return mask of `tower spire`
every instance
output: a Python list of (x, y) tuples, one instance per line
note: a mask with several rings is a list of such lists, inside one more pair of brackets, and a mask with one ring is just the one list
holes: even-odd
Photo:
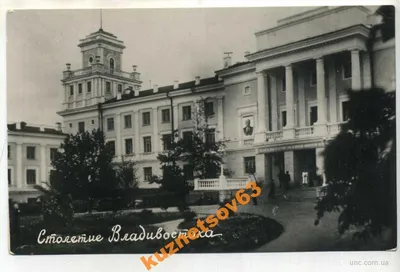
[(100, 9), (100, 29), (98, 30), (103, 30), (102, 27), (102, 9)]

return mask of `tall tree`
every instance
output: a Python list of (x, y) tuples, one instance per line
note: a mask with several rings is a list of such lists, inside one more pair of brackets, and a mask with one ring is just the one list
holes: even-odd
[(370, 89), (359, 91), (349, 91), (349, 120), (343, 127), (339, 135), (329, 143), (324, 152), (325, 172), (328, 183), (325, 196), (316, 205), (317, 215), (316, 225), (326, 212), (336, 211), (340, 212), (338, 227), (341, 234), (348, 230), (353, 225), (362, 230), (356, 233), (356, 237), (366, 238), (380, 234), (384, 228), (390, 228), (396, 230), (397, 223), (396, 218), (396, 157), (396, 141), (395, 92), (386, 93), (381, 89)]
[(111, 196), (117, 186), (117, 181), (113, 168), (112, 161), (114, 156), (114, 152), (113, 148), (110, 144), (106, 144), (104, 133), (100, 130), (94, 130), (91, 132), (85, 132), (67, 136), (61, 146), (55, 158), (51, 163), (55, 171), (50, 183), (53, 189), (65, 195), (69, 195), (74, 199), (84, 200), (88, 202), (90, 212), (92, 210), (93, 202), (95, 198)]

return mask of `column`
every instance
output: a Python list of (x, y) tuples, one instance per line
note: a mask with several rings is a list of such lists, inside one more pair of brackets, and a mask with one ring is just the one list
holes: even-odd
[(174, 118), (174, 130), (178, 130), (179, 120), (179, 106), (177, 105), (173, 105), (173, 110), (174, 114), (173, 112)]
[(326, 180), (324, 168), (324, 159), (323, 154), (324, 148), (316, 148), (316, 161), (317, 175), (322, 176), (323, 184), (322, 184), (323, 186), (326, 185)]
[(289, 172), (290, 177), (291, 179), (290, 184), (293, 184), (294, 182), (294, 175), (295, 171), (294, 162), (294, 151), (285, 151), (284, 154), (284, 173)]
[(335, 65), (334, 61), (330, 61), (328, 67), (328, 74), (329, 94), (329, 119), (330, 123), (337, 123), (337, 101), (336, 80), (336, 74)]
[(153, 146), (152, 151), (155, 152), (159, 152), (159, 145), (160, 141), (158, 131), (158, 111), (157, 107), (156, 107), (152, 109), (153, 113), (153, 138)]
[(352, 77), (352, 89), (355, 90), (359, 90), (362, 88), (361, 83), (361, 73), (360, 58), (360, 54), (359, 50), (356, 49), (351, 51), (351, 57)]
[(256, 175), (257, 181), (263, 184), (266, 184), (267, 180), (266, 179), (266, 171), (267, 167), (266, 160), (264, 152), (263, 154), (257, 154), (256, 157)]
[(293, 84), (293, 76), (292, 65), (290, 64), (285, 67), (286, 91), (286, 100), (287, 120), (287, 124), (283, 129), (283, 138), (285, 139), (289, 139), (294, 138), (294, 101), (293, 97), (294, 93)]
[(269, 73), (270, 85), (270, 94), (271, 99), (270, 103), (271, 109), (271, 122), (272, 128), (271, 126), (272, 131), (277, 131), (278, 129), (278, 105), (277, 94), (276, 75), (273, 73)]
[(23, 172), (23, 168), (22, 150), (22, 146), (21, 144), (17, 142), (16, 145), (16, 184), (15, 184), (17, 188), (21, 188), (24, 186), (24, 182), (23, 177), (24, 177)]
[(256, 143), (260, 143), (265, 141), (266, 121), (267, 121), (266, 102), (266, 80), (264, 72), (263, 73), (262, 71), (257, 73), (257, 94), (258, 116), (258, 126), (256, 129), (255, 137), (255, 141)]
[(305, 77), (305, 72), (304, 74), (303, 69), (299, 69), (298, 82), (298, 98), (299, 102), (298, 111), (299, 123), (299, 127), (305, 127), (306, 125), (306, 120), (307, 118), (306, 113), (306, 109), (305, 90), (305, 85), (304, 81)]
[(217, 99), (218, 115), (217, 128), (219, 137), (218, 137), (220, 141), (224, 140), (224, 115), (224, 110), (223, 105), (224, 101), (224, 97), (218, 97)]
[(363, 88), (371, 88), (372, 86), (371, 69), (371, 65), (369, 56), (368, 52), (363, 52), (362, 56), (363, 72)]
[(121, 124), (120, 126), (121, 120), (121, 114), (116, 114), (114, 118), (115, 118), (115, 127), (116, 137), (115, 146), (116, 150), (115, 155), (117, 159), (117, 161), (122, 154), (123, 154), (122, 150), (121, 135)]
[(139, 124), (139, 115), (138, 111), (134, 111), (133, 115), (134, 129), (134, 146), (133, 150), (136, 156), (139, 156), (140, 152), (140, 141)]
[(68, 88), (67, 84), (64, 84), (64, 109), (67, 110), (68, 108), (68, 94), (69, 96), (68, 92)]
[(325, 82), (325, 78), (324, 61), (323, 57), (318, 57), (316, 60), (316, 67), (317, 87), (316, 85), (317, 93), (317, 100), (318, 118), (317, 122), (314, 126), (314, 134), (319, 135), (324, 135), (327, 133), (326, 120), (326, 99)]
[(73, 86), (74, 95), (73, 96), (73, 108), (76, 108), (77, 104), (76, 99), (77, 101), (77, 92), (78, 92), (76, 83), (71, 83), (71, 86)]
[(37, 184), (41, 184), (43, 182), (49, 182), (47, 169), (46, 150), (46, 146), (45, 144), (41, 144), (40, 147), (40, 179)]

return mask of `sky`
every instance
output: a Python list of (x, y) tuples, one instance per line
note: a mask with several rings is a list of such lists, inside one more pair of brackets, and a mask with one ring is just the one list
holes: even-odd
[[(153, 9), (115, 9), (102, 11), (103, 29), (116, 35), (127, 46), (123, 54), (122, 69), (128, 72), (132, 71), (132, 65), (137, 65), (142, 78), (142, 90), (150, 88), (150, 82), (159, 86), (170, 85), (176, 80), (183, 82), (193, 80), (195, 76), (206, 77), (215, 76), (214, 71), (222, 69), (224, 52), (233, 52), (232, 63), (244, 61), (244, 51), (256, 52), (256, 43), (255, 32), (276, 26), (276, 20), (310, 9), (306, 7), (266, 8), (253, 8)], [(7, 122), (23, 121), (33, 124), (41, 124), (52, 126), (62, 118), (55, 113), (62, 109), (63, 89), (60, 81), (66, 63), (71, 63), (71, 70), (81, 69), (81, 53), (77, 45), (80, 39), (99, 29), (100, 23), (100, 10), (17, 10), (7, 14), (6, 26), (7, 44), (6, 48), (7, 52), (6, 66), (7, 72)]]

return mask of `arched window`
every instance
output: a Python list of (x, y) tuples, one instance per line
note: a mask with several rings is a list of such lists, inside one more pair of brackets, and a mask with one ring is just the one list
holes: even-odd
[(110, 69), (114, 70), (115, 68), (114, 59), (112, 58), (111, 57), (109, 61)]
[(94, 60), (94, 59), (91, 55), (89, 58), (89, 65), (92, 65)]

